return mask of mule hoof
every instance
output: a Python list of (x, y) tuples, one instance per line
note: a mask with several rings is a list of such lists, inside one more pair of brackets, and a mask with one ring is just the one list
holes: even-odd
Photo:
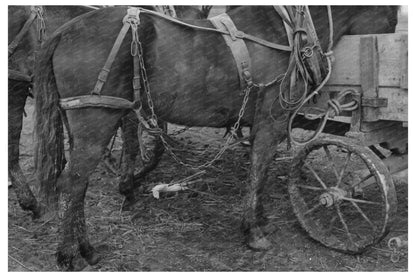
[(33, 209), (32, 210), (32, 220), (38, 220), (42, 218), (43, 213), (42, 209), (38, 206)]
[(48, 209), (47, 210), (44, 206), (40, 206), (35, 210), (33, 212), (32, 218), (37, 222), (44, 224), (49, 222), (53, 220), (56, 216), (57, 218), (57, 211), (52, 211)]
[(259, 227), (256, 227), (251, 229), (249, 234), (248, 237), (248, 247), (256, 251), (263, 251), (268, 250), (272, 248), (272, 244), (270, 242), (264, 235), (262, 231)]
[(130, 211), (134, 210), (134, 207), (137, 202), (137, 199), (125, 198), (125, 199), (122, 206), (122, 211)]
[(80, 253), (81, 255), (89, 265), (94, 265), (98, 263), (101, 258), (101, 256), (97, 250), (88, 243), (90, 242), (86, 242), (86, 243), (80, 245)]
[(89, 265), (94, 265), (98, 263), (101, 259), (101, 255), (99, 254), (97, 254), (99, 253), (95, 251), (90, 255), (88, 255), (90, 256), (85, 258), (85, 259)]
[(67, 253), (65, 253), (62, 251), (57, 251), (56, 256), (56, 258), (57, 264), (60, 270), (65, 271), (74, 271), (73, 260), (74, 256)]

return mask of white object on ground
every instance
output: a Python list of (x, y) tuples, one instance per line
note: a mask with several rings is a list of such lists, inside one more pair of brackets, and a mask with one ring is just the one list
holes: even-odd
[(175, 192), (184, 190), (188, 190), (187, 183), (178, 183), (174, 184), (159, 184), (152, 188), (152, 193), (154, 198), (159, 199), (160, 195), (160, 192)]

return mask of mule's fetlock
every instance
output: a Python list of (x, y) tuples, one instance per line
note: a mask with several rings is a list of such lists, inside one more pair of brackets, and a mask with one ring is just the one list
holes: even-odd
[(84, 244), (80, 244), (80, 253), (83, 258), (87, 261), (89, 265), (93, 265), (97, 264), (100, 260), (101, 259), (101, 255), (99, 255), (98, 251), (88, 243), (82, 243)]
[(56, 253), (56, 258), (58, 267), (63, 271), (74, 271), (74, 268), (73, 261), (76, 255), (76, 251), (78, 251), (73, 247), (59, 247), (59, 248)]
[(273, 246), (270, 242), (265, 236), (260, 227), (252, 227), (246, 236), (246, 244), (247, 244), (249, 248), (255, 251), (264, 251), (268, 250)]

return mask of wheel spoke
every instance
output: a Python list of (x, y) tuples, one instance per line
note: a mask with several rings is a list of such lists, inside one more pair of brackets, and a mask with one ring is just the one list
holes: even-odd
[(339, 205), (335, 205), (338, 216), (344, 228), (344, 229), (347, 234), (348, 238), (352, 244), (354, 244), (356, 247), (357, 245), (353, 240), (350, 232), (349, 231), (348, 227), (342, 215), (340, 210)]
[(364, 177), (357, 183), (352, 185), (352, 188), (354, 188), (358, 186), (364, 182), (374, 176), (370, 173)]
[(318, 187), (303, 185), (295, 185), (298, 187), (311, 190), (320, 191), (324, 191), (325, 189)]
[(378, 205), (382, 206), (382, 203), (375, 202), (371, 201), (364, 200), (351, 198), (345, 197), (341, 197), (342, 200), (346, 200), (352, 202), (362, 203), (365, 204)]
[(376, 231), (377, 229), (373, 222), (368, 218), (362, 210), (355, 202), (351, 201), (350, 202), (357, 210), (365, 220), (373, 229), (373, 231)]
[(335, 164), (332, 156), (329, 150), (327, 145), (324, 145), (323, 147), (327, 156), (328, 159), (332, 165), (332, 168), (337, 179), (338, 181), (340, 178), (337, 171), (335, 167)]
[(343, 167), (342, 168), (340, 172), (340, 174), (337, 181), (336, 187), (338, 188), (341, 183), (343, 176), (348, 165), (351, 157), (351, 154), (353, 153), (349, 152), (348, 151), (348, 155)]
[(327, 186), (326, 185), (322, 180), (311, 166), (305, 163), (305, 165), (308, 169), (309, 170), (311, 171), (314, 176), (318, 181), (324, 189), (327, 189)]
[(306, 211), (304, 215), (309, 215), (307, 214), (311, 213), (319, 208), (321, 205), (319, 202), (318, 204), (317, 204), (307, 211)]

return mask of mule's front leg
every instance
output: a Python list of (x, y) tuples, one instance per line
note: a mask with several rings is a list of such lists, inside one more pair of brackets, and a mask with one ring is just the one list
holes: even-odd
[[(242, 224), (242, 229), (246, 236), (246, 242), (251, 249), (258, 250), (265, 250), (271, 247), (271, 243), (266, 238), (261, 228), (268, 222), (263, 213), (263, 203), (264, 185), (267, 175), (267, 170), (277, 149), (278, 144), (284, 139), (286, 133), (285, 128), (287, 123), (283, 120), (275, 121), (269, 117), (269, 107), (265, 104), (262, 110), (258, 111), (252, 132), (254, 136), (251, 152), (251, 164), (248, 188), (244, 203), (244, 210)], [(285, 116), (280, 114), (280, 117)]]

